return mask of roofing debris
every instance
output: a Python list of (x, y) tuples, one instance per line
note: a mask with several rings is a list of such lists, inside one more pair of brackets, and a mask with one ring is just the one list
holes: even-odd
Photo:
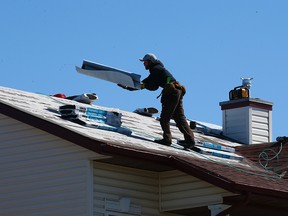
[(141, 115), (152, 117), (154, 113), (155, 114), (159, 113), (158, 109), (157, 109), (153, 107), (149, 107), (147, 108), (137, 108), (135, 111), (134, 109), (134, 113), (137, 113)]
[(82, 103), (87, 104), (91, 104), (97, 100), (99, 99), (97, 95), (95, 94), (97, 93), (84, 93), (79, 95), (75, 95), (66, 97), (66, 95), (62, 93), (60, 93), (52, 95), (55, 97), (67, 99), (76, 101)]

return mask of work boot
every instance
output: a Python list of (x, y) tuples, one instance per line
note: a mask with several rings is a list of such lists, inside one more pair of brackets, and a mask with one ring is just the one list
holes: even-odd
[(185, 148), (193, 148), (195, 145), (195, 141), (188, 141), (182, 140), (178, 140), (178, 142), (177, 143)]
[(201, 153), (202, 150), (199, 148), (195, 146), (195, 141), (186, 142), (185, 140), (178, 140), (178, 141), (177, 143), (182, 146), (185, 148), (183, 149), (190, 149), (196, 152)]
[(169, 146), (171, 145), (171, 140), (170, 142), (163, 139), (159, 140), (154, 140), (154, 142), (155, 142), (162, 145)]

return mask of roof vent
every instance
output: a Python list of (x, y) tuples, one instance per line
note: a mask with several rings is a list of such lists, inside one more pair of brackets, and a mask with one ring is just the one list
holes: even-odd
[(241, 78), (242, 82), (242, 86), (247, 89), (250, 90), (251, 84), (251, 80), (254, 78)]

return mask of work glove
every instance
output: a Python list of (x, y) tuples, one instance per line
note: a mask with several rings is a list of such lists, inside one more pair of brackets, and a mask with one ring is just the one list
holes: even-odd
[(137, 90), (139, 90), (131, 87), (130, 87), (120, 84), (117, 84), (118, 86), (124, 89), (131, 91)]

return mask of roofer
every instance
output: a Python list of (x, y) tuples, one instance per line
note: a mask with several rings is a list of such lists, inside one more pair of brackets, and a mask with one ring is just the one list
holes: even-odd
[(162, 62), (152, 53), (149, 53), (139, 60), (143, 62), (146, 70), (149, 70), (150, 73), (148, 77), (143, 80), (141, 84), (141, 89), (146, 89), (152, 91), (154, 91), (161, 87), (163, 88), (161, 95), (162, 110), (160, 116), (160, 124), (163, 131), (163, 139), (159, 140), (155, 140), (155, 142), (164, 145), (170, 146), (172, 142), (172, 137), (170, 129), (170, 120), (173, 119), (176, 123), (176, 125), (183, 134), (185, 138), (177, 143), (187, 148), (194, 147), (195, 144), (193, 131), (192, 131), (187, 122), (184, 112), (182, 99), (186, 92), (185, 87), (181, 85), (174, 77), (164, 66)]

